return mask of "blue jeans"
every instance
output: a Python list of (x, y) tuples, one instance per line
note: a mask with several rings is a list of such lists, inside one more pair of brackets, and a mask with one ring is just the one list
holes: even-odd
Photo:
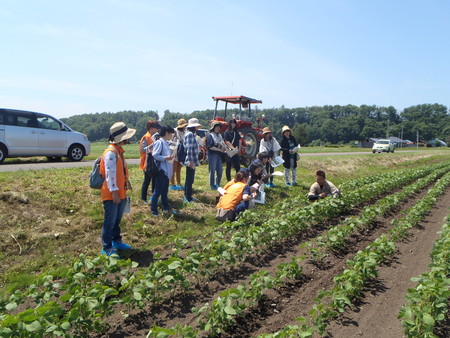
[(234, 212), (236, 215), (248, 209), (249, 205), (249, 202), (247, 201), (243, 201), (237, 205), (234, 209)]
[(192, 187), (194, 182), (195, 176), (195, 168), (191, 168), (187, 166), (186, 169), (186, 175), (184, 193), (185, 197), (188, 201), (192, 201)]
[(165, 210), (171, 210), (168, 201), (168, 197), (169, 179), (161, 169), (155, 177), (155, 189), (151, 199), (151, 210), (153, 214), (157, 214), (157, 206), (159, 197), (161, 196), (164, 211)]
[(214, 186), (215, 185), (220, 186), (220, 182), (221, 180), (223, 168), (222, 165), (222, 155), (209, 153), (211, 154), (208, 154), (209, 168), (209, 172), (210, 186)]
[(122, 238), (120, 233), (121, 231), (119, 226), (122, 218), (124, 209), (126, 204), (126, 199), (122, 199), (119, 204), (114, 204), (112, 200), (103, 201), (104, 211), (104, 220), (102, 228), (102, 236), (103, 250), (107, 251), (112, 249), (112, 241), (117, 242), (121, 242)]

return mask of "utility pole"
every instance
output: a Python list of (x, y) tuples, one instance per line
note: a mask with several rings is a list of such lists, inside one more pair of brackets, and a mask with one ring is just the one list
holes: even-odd
[(401, 128), (401, 146), (403, 149), (403, 123), (402, 121)]
[(417, 148), (419, 148), (419, 131), (415, 132), (418, 134), (416, 134), (417, 136)]

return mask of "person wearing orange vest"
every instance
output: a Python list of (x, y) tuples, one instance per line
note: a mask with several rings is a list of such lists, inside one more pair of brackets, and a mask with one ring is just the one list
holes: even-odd
[(250, 190), (252, 189), (247, 183), (249, 175), (249, 170), (246, 168), (242, 168), (236, 175), (234, 180), (227, 183), (224, 187), (225, 193), (221, 197), (216, 207), (218, 210), (216, 218), (221, 214), (227, 211), (233, 211), (228, 213), (227, 219), (233, 220), (237, 214), (249, 208), (249, 201), (255, 198), (255, 194)]
[(130, 138), (135, 134), (136, 130), (129, 128), (122, 122), (118, 122), (111, 126), (109, 139), (110, 144), (103, 154), (100, 163), (100, 172), (105, 179), (101, 191), (101, 197), (104, 208), (104, 220), (102, 228), (102, 239), (103, 249), (101, 253), (109, 256), (117, 253), (117, 250), (127, 250), (133, 248), (122, 241), (120, 226), (121, 221), (127, 201), (126, 197), (127, 190), (131, 190), (131, 186), (129, 182), (128, 170), (124, 155), (124, 150), (122, 146), (128, 143)]
[(148, 188), (151, 182), (152, 184), (152, 192), (154, 191), (155, 187), (154, 177), (149, 173), (146, 172), (146, 167), (147, 153), (151, 152), (152, 148), (152, 144), (155, 142), (154, 136), (161, 127), (157, 120), (149, 120), (146, 125), (147, 133), (143, 135), (140, 141), (140, 169), (143, 170), (144, 175), (144, 179), (141, 190), (141, 200), (146, 204), (148, 204), (147, 197), (148, 199)]

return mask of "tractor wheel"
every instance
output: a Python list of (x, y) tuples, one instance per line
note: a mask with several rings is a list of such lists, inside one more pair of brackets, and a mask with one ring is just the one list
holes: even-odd
[(249, 127), (244, 128), (239, 131), (245, 136), (243, 136), (245, 143), (245, 149), (244, 147), (245, 152), (241, 157), (241, 163), (245, 166), (249, 166), (251, 162), (256, 156), (258, 152), (259, 148), (259, 142), (256, 131)]

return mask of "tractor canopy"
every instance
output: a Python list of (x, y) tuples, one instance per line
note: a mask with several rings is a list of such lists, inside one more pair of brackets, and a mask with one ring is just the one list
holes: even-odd
[(244, 108), (246, 108), (248, 104), (254, 104), (263, 103), (261, 102), (263, 101), (254, 99), (244, 96), (225, 96), (223, 97), (212, 97), (213, 100), (218, 101), (224, 101), (229, 103), (238, 104), (242, 104)]
[[(216, 120), (217, 114), (218, 103), (221, 101), (225, 102), (225, 113), (222, 120), (226, 120), (227, 111), (228, 103), (235, 104), (239, 104), (239, 116), (235, 117), (239, 120), (244, 120), (249, 121), (251, 117), (251, 104), (259, 104), (263, 102), (260, 100), (254, 99), (244, 96), (225, 96), (221, 97), (211, 97), (216, 102), (213, 120)], [(243, 108), (247, 108), (247, 111), (241, 109)]]
[[(263, 101), (243, 96), (223, 96), (221, 97), (211, 97), (216, 102), (213, 119), (211, 122), (219, 122), (221, 126), (221, 132), (225, 132), (228, 127), (227, 116), (227, 111), (228, 103), (239, 105), (239, 113), (232, 116), (237, 122), (237, 129), (241, 135), (241, 143), (240, 160), (243, 165), (248, 166), (253, 158), (255, 157), (258, 151), (261, 138), (263, 137), (261, 123), (264, 119), (264, 116), (256, 118), (257, 126), (253, 127), (253, 123), (251, 120), (251, 104), (259, 104)], [(225, 102), (224, 116), (218, 116), (218, 103), (221, 101)]]

